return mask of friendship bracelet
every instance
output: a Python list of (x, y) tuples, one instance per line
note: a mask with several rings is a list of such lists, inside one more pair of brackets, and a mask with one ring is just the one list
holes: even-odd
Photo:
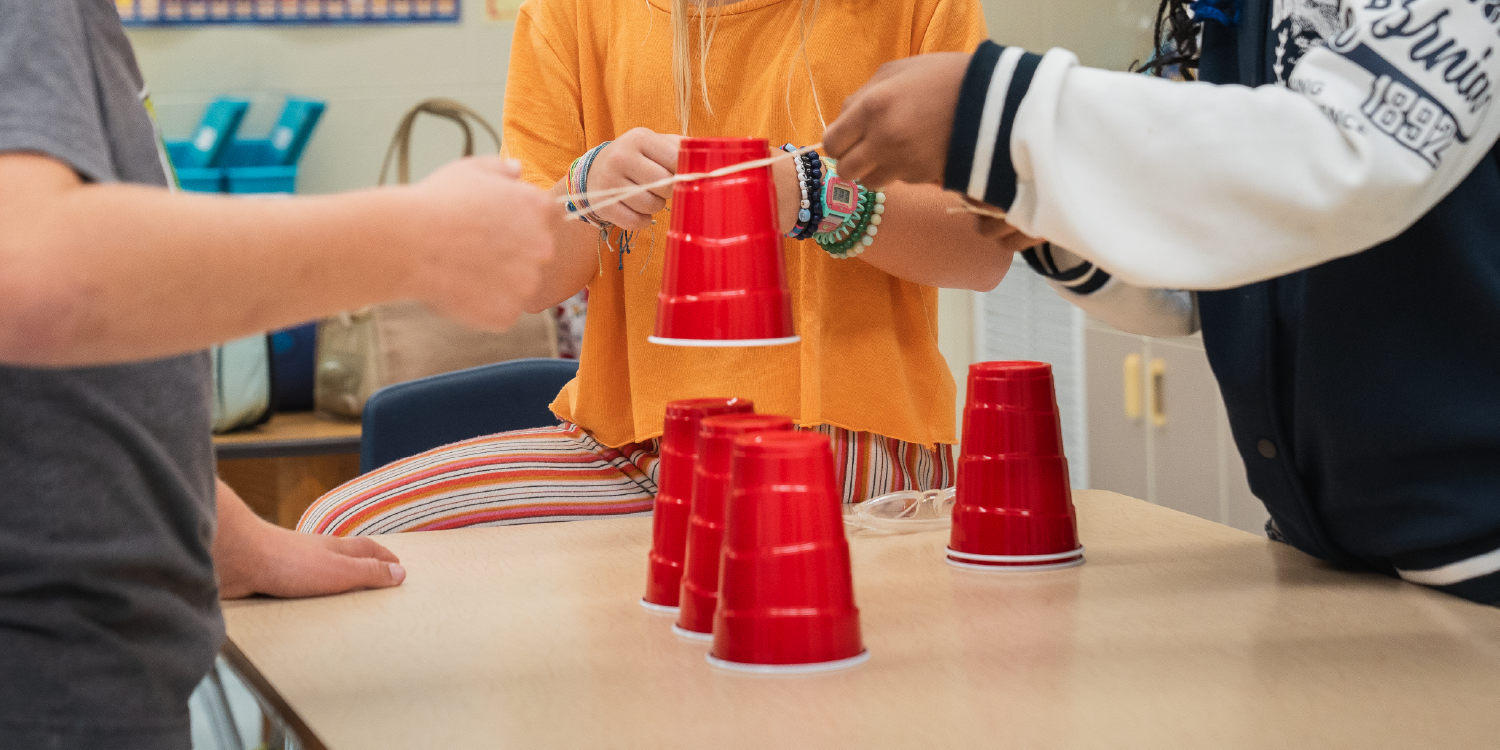
[(568, 208), (569, 212), (578, 216), (580, 220), (606, 231), (613, 225), (601, 218), (591, 210), (587, 193), (587, 178), (593, 162), (600, 152), (613, 141), (605, 141), (586, 152), (570, 165), (567, 188), (569, 193)]

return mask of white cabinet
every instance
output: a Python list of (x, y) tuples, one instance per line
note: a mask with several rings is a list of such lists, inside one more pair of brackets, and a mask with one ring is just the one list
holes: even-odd
[(1235, 450), (1219, 392), (1199, 338), (1154, 338), (1123, 333), (1090, 318), (1084, 330), (1090, 487), (1115, 491), (1261, 535), (1267, 515), (1263, 505), (1249, 492), (1241, 459)]

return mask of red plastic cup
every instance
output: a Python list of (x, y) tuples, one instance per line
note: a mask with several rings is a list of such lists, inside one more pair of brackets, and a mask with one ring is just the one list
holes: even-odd
[(658, 489), (653, 512), (653, 543), (648, 559), (648, 577), (646, 593), (641, 601), (642, 606), (652, 611), (676, 614), (683, 566), (699, 424), (704, 417), (722, 414), (753, 412), (753, 401), (735, 398), (702, 398), (674, 401), (667, 404), (658, 475)]
[(984, 570), (1048, 570), (1082, 565), (1084, 548), (1079, 544), (1051, 368), (1046, 362), (981, 362), (970, 367), (950, 543), (947, 552), (948, 563), (964, 568)]
[[(775, 192), (770, 167), (761, 167), (713, 178), (677, 183), (673, 190), (671, 223), (665, 250), (663, 276), (652, 343), (683, 346), (759, 346), (797, 343), (785, 274)], [(700, 173), (768, 157), (767, 140), (750, 138), (686, 138), (680, 143), (678, 173)]]
[(680, 613), (673, 629), (678, 635), (697, 640), (712, 640), (713, 615), (717, 605), (720, 555), (722, 547), (725, 502), (730, 489), (732, 449), (735, 438), (749, 433), (793, 429), (793, 422), (790, 418), (774, 415), (732, 414), (704, 418), (700, 425), (686, 551), (680, 596)]
[(854, 603), (848, 546), (844, 534), (840, 495), (835, 483), (829, 438), (814, 432), (775, 431), (737, 437), (732, 450), (732, 487), (726, 509), (719, 583), (719, 601), (714, 615), (713, 646), (707, 660), (715, 666), (741, 671), (777, 674), (816, 672), (853, 666), (868, 659), (860, 634), (859, 613)]

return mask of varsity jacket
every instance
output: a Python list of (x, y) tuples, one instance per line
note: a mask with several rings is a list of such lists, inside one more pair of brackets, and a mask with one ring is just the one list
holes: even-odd
[(1281, 57), (1270, 32), (1270, 0), (1239, 0), (1234, 18), (1205, 21), (1199, 83), (1184, 83), (1085, 68), (1063, 49), (1040, 55), (987, 42), (977, 50), (963, 83), (945, 170), (945, 186), (1007, 210), (1011, 224), (1052, 241), (1026, 257), (1065, 296), (1116, 327), (1154, 335), (1187, 334), (1200, 327), (1253, 492), (1265, 502), (1280, 537), (1308, 553), (1342, 566), (1384, 572), (1481, 602), (1500, 603), (1500, 172), (1491, 156), (1500, 127), (1492, 102), (1500, 71), (1500, 12), (1495, 3), (1460, 0), (1341, 0), (1339, 33), (1301, 55), (1283, 85), (1269, 85)]

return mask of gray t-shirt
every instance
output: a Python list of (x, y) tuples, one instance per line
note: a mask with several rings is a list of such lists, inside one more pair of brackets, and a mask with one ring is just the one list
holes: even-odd
[[(210, 550), (215, 522), (207, 356), (198, 354), (123, 366), (44, 370), (0, 366), (0, 748), (188, 748), (187, 697), (211, 664), (224, 635)], [(166, 184), (153, 127), (142, 101), (142, 81), (111, 0), (0, 0), (0, 152), (35, 152), (66, 162), (87, 181)]]

